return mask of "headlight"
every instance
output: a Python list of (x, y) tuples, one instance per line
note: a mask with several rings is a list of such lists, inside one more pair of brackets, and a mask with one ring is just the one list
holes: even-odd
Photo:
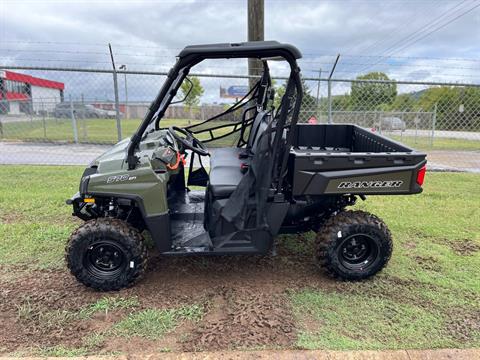
[(79, 188), (80, 195), (83, 196), (87, 193), (88, 185), (90, 177), (91, 176), (85, 176), (83, 177), (82, 177)]

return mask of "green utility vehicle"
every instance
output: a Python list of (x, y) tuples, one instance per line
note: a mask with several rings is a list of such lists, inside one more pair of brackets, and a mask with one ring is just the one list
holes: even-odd
[[(67, 201), (73, 208), (73, 214), (86, 222), (71, 235), (66, 248), (66, 261), (73, 275), (83, 284), (99, 290), (116, 290), (133, 284), (146, 270), (147, 252), (142, 233), (147, 230), (162, 255), (212, 255), (265, 254), (275, 250), (275, 236), (286, 233), (317, 232), (315, 260), (329, 273), (341, 279), (356, 280), (371, 277), (385, 266), (392, 254), (392, 238), (387, 226), (377, 217), (366, 212), (344, 210), (367, 195), (417, 194), (421, 192), (426, 166), (425, 155), (370, 131), (351, 124), (312, 124), (298, 123), (303, 91), (297, 59), (301, 58), (301, 52), (293, 46), (272, 41), (188, 46), (181, 51), (163, 86), (138, 129), (131, 137), (120, 142), (95, 160), (84, 171), (77, 194)], [(207, 120), (183, 128), (177, 127), (162, 128), (162, 120), (168, 107), (178, 101), (177, 92), (184, 81), (191, 84), (188, 76), (190, 69), (206, 59), (255, 58), (263, 65), (263, 73), (250, 91), (227, 110)], [(277, 108), (268, 63), (283, 60), (291, 68), (284, 94)]]

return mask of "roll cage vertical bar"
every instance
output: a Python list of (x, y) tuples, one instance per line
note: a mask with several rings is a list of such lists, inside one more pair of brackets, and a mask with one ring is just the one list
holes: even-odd
[[(201, 45), (188, 46), (179, 53), (177, 62), (167, 75), (167, 79), (153, 102), (139, 127), (131, 138), (128, 146), (126, 159), (129, 171), (135, 169), (139, 159), (135, 156), (135, 150), (138, 146), (145, 131), (156, 115), (156, 126), (163, 116), (167, 108), (175, 96), (183, 80), (188, 74), (192, 67), (202, 61), (208, 59), (253, 58), (265, 59), (272, 58), (283, 58), (289, 63), (291, 71), (289, 81), (293, 81), (297, 90), (291, 125), (292, 131), (297, 121), (302, 97), (302, 93), (300, 77), (300, 70), (297, 64), (296, 60), (302, 56), (299, 50), (293, 46), (288, 44), (284, 44), (274, 41), (258, 41), (241, 43)], [(279, 120), (284, 127), (288, 114), (288, 109), (282, 109)], [(291, 144), (293, 138), (291, 130), (288, 135), (287, 144)], [(289, 146), (288, 148), (284, 156), (288, 157)], [(285, 157), (281, 163), (286, 163)], [(177, 83), (174, 82), (178, 79)]]

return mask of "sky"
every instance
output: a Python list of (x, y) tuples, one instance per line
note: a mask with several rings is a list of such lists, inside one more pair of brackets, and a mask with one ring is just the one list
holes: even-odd
[[(333, 0), (305, 1), (265, 0), (265, 39), (291, 43), (298, 47), (304, 56), (300, 63), (304, 77), (318, 77), (321, 68), (323, 77), (327, 77), (338, 53), (341, 59), (332, 78), (349, 79), (371, 71), (383, 71), (392, 79), (405, 80), (480, 83), (480, 0)], [(92, 68), (111, 68), (107, 44), (112, 43), (116, 64), (124, 64), (131, 70), (166, 71), (175, 62), (175, 56), (185, 45), (224, 42), (239, 42), (247, 40), (247, 3), (241, 0), (139, 1), (74, 1), (46, 0), (40, 1), (0, 0), (0, 65), (49, 66)], [(225, 61), (204, 65), (196, 69), (199, 73), (246, 74), (245, 62)], [(131, 96), (141, 96), (141, 85), (146, 79), (131, 79)], [(286, 67), (275, 63), (274, 68), (280, 76), (286, 74)], [(217, 80), (205, 80), (218, 87), (218, 83), (226, 85), (230, 82)], [(101, 88), (104, 82), (96, 79), (93, 86)], [(79, 76), (76, 80), (79, 84), (87, 81)]]

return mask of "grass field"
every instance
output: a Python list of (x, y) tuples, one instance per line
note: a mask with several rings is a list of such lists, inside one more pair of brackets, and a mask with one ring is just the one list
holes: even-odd
[[(48, 119), (44, 122), (38, 120), (32, 121), (14, 122), (10, 122), (3, 125), (3, 139), (8, 140), (24, 140), (31, 141), (47, 139), (50, 141), (65, 141), (74, 142), (74, 137), (71, 119)], [(77, 129), (78, 137), (80, 142), (102, 143), (107, 143), (112, 144), (118, 141), (117, 136), (116, 119), (79, 119), (77, 122)], [(122, 119), (121, 121), (123, 138), (131, 136), (138, 127), (140, 123), (140, 119)], [(166, 119), (162, 121), (162, 127), (167, 127), (173, 125), (180, 126), (184, 126), (188, 125), (188, 120), (182, 119)]]
[[(11, 122), (3, 124), (3, 134), (0, 139), (7, 140), (42, 141), (59, 141), (74, 142), (74, 136), (71, 119), (47, 119), (45, 122), (37, 120), (33, 121)], [(78, 119), (77, 123), (78, 142), (89, 143), (115, 144), (118, 140), (116, 124), (116, 119)], [(140, 123), (140, 119), (121, 119), (122, 134), (123, 138), (131, 136), (136, 130)], [(192, 124), (200, 123), (202, 121), (197, 120), (177, 119), (163, 119), (160, 126), (166, 128), (173, 125), (183, 127)], [(227, 133), (234, 128), (228, 127), (214, 131), (216, 136)], [(199, 136), (200, 140), (208, 138), (208, 134)], [(224, 124), (225, 122), (216, 121), (216, 125)]]
[[(45, 141), (64, 141), (73, 142), (74, 138), (71, 120), (67, 119), (48, 119), (44, 122), (37, 120), (33, 121), (15, 122), (7, 123), (3, 125), (3, 134), (0, 138), (6, 140)], [(429, 137), (423, 137), (401, 136), (396, 134), (386, 135), (419, 150), (451, 150), (474, 151), (480, 150), (480, 139), (476, 140), (470, 140), (436, 137), (431, 145)], [(77, 120), (77, 129), (79, 141), (87, 143), (101, 143), (112, 144), (117, 142), (116, 119), (93, 119), (81, 120)], [(130, 136), (137, 128), (141, 119), (122, 119), (122, 134), (124, 138)], [(163, 119), (161, 123), (161, 127), (168, 127), (172, 125), (181, 126), (185, 126), (189, 124), (189, 120), (185, 119)], [(214, 132), (218, 135), (228, 132), (228, 128)], [(192, 124), (200, 122), (197, 120), (192, 120)]]
[[(205, 329), (218, 318), (209, 316), (216, 311), (216, 299), (227, 285), (234, 291), (243, 286), (256, 293), (241, 309), (246, 309), (263, 294), (272, 293), (272, 300), (280, 296), (286, 301), (268, 303), (263, 311), (252, 313), (256, 317), (269, 311), (292, 312), (292, 342), (288, 345), (271, 344), (266, 336), (263, 348), (282, 347), (316, 349), (392, 349), (466, 347), (480, 347), (480, 208), (480, 176), (472, 174), (428, 173), (424, 194), (412, 196), (371, 196), (356, 207), (375, 213), (386, 221), (394, 236), (394, 254), (387, 268), (372, 280), (355, 283), (331, 281), (310, 265), (313, 234), (308, 234), (300, 244), (296, 235), (280, 237), (279, 256), (261, 261), (253, 271), (249, 261), (240, 261), (239, 273), (230, 271), (231, 259), (226, 264), (219, 259), (200, 260), (190, 272), (185, 258), (150, 270), (153, 278), (170, 269), (169, 276), (158, 283), (153, 280), (117, 295), (86, 292), (82, 295), (74, 293), (83, 289), (67, 276), (66, 295), (61, 297), (68, 305), (65, 309), (55, 310), (53, 305), (37, 308), (44, 297), (27, 293), (33, 285), (24, 289), (21, 300), (11, 298), (16, 291), (0, 293), (8, 310), (8, 302), (15, 302), (16, 326), (26, 326), (34, 318), (43, 328), (67, 331), (72, 323), (87, 324), (92, 317), (99, 321), (99, 314), (112, 313), (100, 330), (77, 333), (80, 342), (74, 343), (58, 337), (48, 342), (16, 348), (21, 354), (62, 355), (81, 355), (97, 351), (111, 352), (117, 338), (141, 339), (141, 346), (159, 351), (175, 349), (172, 341), (186, 342), (199, 329)], [(45, 276), (51, 280), (40, 287), (52, 287), (64, 273), (63, 250), (66, 239), (79, 222), (72, 218), (64, 200), (76, 191), (82, 171), (81, 167), (1, 166), (0, 171), (0, 266), (0, 286), (21, 286), (30, 273), (35, 278)], [(175, 293), (177, 285), (187, 290), (172, 303), (167, 300), (170, 293)], [(240, 336), (237, 344), (226, 348), (253, 348), (248, 343), (241, 345), (244, 339)], [(12, 348), (0, 341), (0, 354)], [(242, 293), (236, 294), (226, 300), (234, 302)], [(282, 276), (291, 277), (295, 280), (283, 283)], [(225, 284), (219, 289), (214, 287), (214, 283)], [(156, 297), (161, 304), (152, 305)], [(27, 284), (37, 284), (33, 278)], [(214, 345), (221, 351), (223, 345)], [(251, 277), (242, 281), (242, 276)]]
[(453, 138), (438, 137), (434, 138), (433, 143), (429, 137), (420, 137), (393, 135), (386, 135), (395, 140), (405, 144), (415, 149), (420, 150), (428, 151), (429, 150), (444, 150), (467, 151), (480, 151), (480, 138), (476, 140), (459, 139)]

